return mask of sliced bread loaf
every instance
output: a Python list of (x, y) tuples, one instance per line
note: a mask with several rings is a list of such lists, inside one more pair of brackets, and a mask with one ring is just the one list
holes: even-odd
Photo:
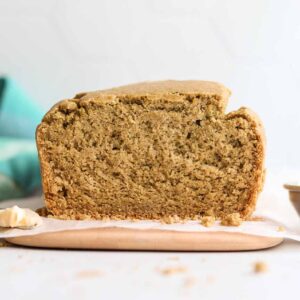
[(41, 165), (43, 186), (46, 206), (49, 213), (59, 218), (70, 219), (102, 219), (108, 217), (115, 219), (135, 218), (140, 219), (159, 219), (175, 216), (184, 219), (192, 219), (206, 214), (221, 218), (232, 213), (238, 213), (244, 218), (248, 217), (254, 209), (257, 197), (262, 187), (264, 171), (264, 135), (261, 123), (253, 112), (245, 107), (225, 115), (225, 110), (230, 91), (218, 83), (201, 81), (162, 81), (135, 84), (109, 90), (78, 94), (75, 98), (61, 101), (46, 114), (37, 130), (36, 138)]

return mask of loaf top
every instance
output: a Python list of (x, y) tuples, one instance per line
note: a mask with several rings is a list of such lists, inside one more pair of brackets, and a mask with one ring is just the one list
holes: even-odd
[(214, 95), (219, 97), (226, 102), (231, 93), (226, 87), (219, 83), (209, 81), (191, 80), (185, 81), (167, 80), (165, 81), (150, 81), (128, 85), (110, 89), (84, 93), (77, 94), (75, 98), (79, 99), (96, 98), (101, 98), (102, 96), (109, 95), (119, 96), (124, 95), (136, 96), (147, 95), (165, 95), (177, 93), (188, 94), (195, 95), (193, 94), (198, 94), (210, 96)]
[(77, 93), (73, 99), (64, 99), (54, 105), (43, 118), (44, 122), (49, 115), (60, 109), (70, 111), (76, 108), (78, 102), (87, 103), (90, 101), (94, 101), (100, 103), (113, 103), (115, 98), (140, 98), (146, 96), (144, 100), (153, 101), (169, 101), (173, 102), (178, 101), (184, 101), (185, 97), (181, 95), (190, 96), (212, 97), (216, 100), (220, 112), (224, 113), (228, 102), (228, 99), (231, 94), (230, 90), (220, 83), (210, 81), (192, 80), (181, 81), (175, 80), (168, 80), (164, 81), (150, 81), (139, 83), (135, 83), (110, 89), (87, 92)]

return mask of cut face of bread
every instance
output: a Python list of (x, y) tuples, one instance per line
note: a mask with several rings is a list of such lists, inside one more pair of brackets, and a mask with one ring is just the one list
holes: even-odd
[(37, 130), (37, 143), (41, 165), (43, 186), (46, 206), (49, 213), (59, 218), (74, 219), (100, 219), (108, 217), (115, 219), (135, 218), (140, 219), (159, 219), (176, 216), (185, 219), (191, 219), (205, 215), (222, 217), (232, 213), (238, 213), (244, 218), (249, 216), (255, 207), (256, 200), (262, 186), (264, 170), (264, 137), (261, 124), (256, 116), (248, 109), (243, 108), (225, 115), (225, 111), (229, 91), (220, 84), (200, 81), (165, 81), (144, 83), (103, 91), (79, 94), (73, 99), (61, 101), (47, 113)]

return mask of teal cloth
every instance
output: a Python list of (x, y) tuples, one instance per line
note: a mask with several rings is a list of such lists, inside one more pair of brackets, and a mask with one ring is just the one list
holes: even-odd
[(0, 200), (12, 198), (24, 197), (31, 193), (35, 190), (40, 187), (40, 177), (39, 164), (36, 147), (35, 140), (34, 141), (36, 127), (42, 118), (43, 112), (33, 100), (29, 97), (11, 80), (7, 78), (0, 78)]

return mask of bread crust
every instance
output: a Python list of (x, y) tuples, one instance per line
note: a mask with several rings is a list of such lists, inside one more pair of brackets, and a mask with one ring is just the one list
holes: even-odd
[(169, 80), (164, 81), (149, 81), (127, 85), (109, 89), (77, 94), (77, 98), (94, 98), (98, 97), (100, 98), (106, 95), (118, 95), (116, 96), (125, 95), (135, 96), (146, 95), (163, 95), (175, 93), (192, 94), (214, 95), (218, 95), (222, 98), (227, 100), (231, 93), (229, 89), (228, 89), (222, 84), (210, 81), (188, 80), (183, 81)]
[(158, 101), (163, 97), (168, 100), (175, 101), (180, 98), (176, 97), (177, 94), (194, 95), (200, 94), (198, 95), (214, 96), (218, 98), (222, 110), (224, 113), (227, 106), (229, 96), (231, 95), (231, 91), (223, 85), (219, 83), (210, 81), (190, 80), (185, 81), (168, 80), (164, 81), (150, 81), (122, 86), (110, 89), (94, 91), (92, 92), (84, 92), (78, 93), (71, 99), (64, 99), (53, 105), (45, 115), (42, 121), (46, 120), (48, 116), (58, 110), (61, 105), (70, 101), (77, 103), (83, 101), (95, 101), (104, 103), (114, 101), (118, 97), (132, 97), (147, 96), (149, 101)]

